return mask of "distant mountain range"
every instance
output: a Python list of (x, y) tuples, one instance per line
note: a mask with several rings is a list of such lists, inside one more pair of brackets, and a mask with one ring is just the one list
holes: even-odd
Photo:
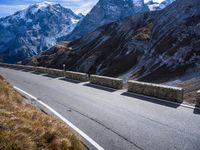
[(152, 1), (148, 1), (147, 3), (144, 3), (144, 0), (123, 0), (118, 1), (114, 0), (100, 0), (89, 13), (85, 17), (82, 15), (77, 15), (69, 9), (65, 8), (58, 4), (49, 3), (45, 2), (32, 5), (28, 8), (24, 10), (16, 12), (15, 14), (4, 18), (0, 18), (0, 61), (3, 62), (15, 63), (24, 59), (38, 54), (45, 51), (59, 42), (66, 40), (70, 40), (78, 38), (84, 35), (93, 31), (99, 27), (114, 21), (119, 20), (132, 15), (146, 11), (155, 10), (159, 10), (169, 5), (173, 0), (165, 0), (161, 3), (156, 3)]
[(133, 15), (122, 20), (111, 23), (103, 26), (88, 34), (86, 34), (80, 38), (69, 43), (58, 44), (42, 54), (25, 60), (23, 64), (58, 68), (62, 68), (62, 64), (66, 64), (66, 69), (71, 70), (78, 71), (109, 76), (119, 77), (125, 80), (130, 78), (144, 81), (157, 82), (165, 82), (171, 80), (182, 80), (192, 78), (195, 76), (200, 76), (200, 5), (200, 0), (177, 0), (169, 6), (161, 11), (147, 12)]
[(58, 38), (68, 34), (74, 29), (76, 25), (83, 17), (82, 15), (77, 15), (69, 9), (65, 8), (58, 4), (53, 4), (45, 2), (44, 3), (40, 3), (32, 5), (26, 9), (21, 11), (16, 12), (15, 14), (4, 18), (0, 18), (0, 61), (14, 63), (23, 59), (37, 54), (55, 45)]

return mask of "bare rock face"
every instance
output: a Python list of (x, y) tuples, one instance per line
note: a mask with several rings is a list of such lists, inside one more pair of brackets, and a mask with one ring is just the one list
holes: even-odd
[(88, 33), (93, 31), (99, 27), (106, 24), (110, 23), (114, 21), (119, 20), (132, 15), (143, 12), (160, 10), (164, 8), (173, 2), (175, 0), (163, 0), (159, 3), (152, 0), (147, 1), (145, 0), (99, 0), (99, 1), (93, 8), (85, 17), (82, 21), (80, 21), (71, 34), (70, 34), (66, 37), (61, 38), (60, 40), (67, 39), (67, 40), (71, 40), (76, 39)]
[(149, 11), (148, 7), (144, 4), (144, 0), (99, 0), (99, 1), (93, 8), (85, 17), (76, 27), (70, 35), (65, 38), (68, 39), (76, 39), (84, 35), (85, 34), (90, 32), (101, 26), (109, 23), (123, 18), (134, 14), (140, 12)]
[(160, 11), (138, 14), (110, 24), (103, 26), (75, 41), (56, 46), (39, 56), (28, 59), (22, 62), (25, 64), (61, 68), (62, 64), (66, 64), (67, 69), (71, 70), (123, 78), (125, 81), (129, 78), (145, 81), (164, 82), (179, 76), (188, 77), (192, 74), (200, 74), (200, 12), (200, 0), (177, 0), (166, 8)]

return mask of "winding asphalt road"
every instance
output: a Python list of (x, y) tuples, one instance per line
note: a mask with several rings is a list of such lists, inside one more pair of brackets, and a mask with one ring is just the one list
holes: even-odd
[[(151, 98), (149, 98), (128, 93), (124, 90), (116, 91), (111, 89), (107, 89), (97, 86), (91, 85), (87, 83), (81, 83), (70, 80), (65, 80), (62, 78), (56, 78), (24, 71), (5, 68), (0, 68), (0, 74), (4, 76), (11, 84), (18, 87), (36, 97), (51, 107), (71, 122), (99, 144), (106, 150), (170, 150), (174, 149), (181, 150), (200, 150), (200, 110), (189, 108)], [(90, 149), (94, 149), (89, 143), (85, 142)]]

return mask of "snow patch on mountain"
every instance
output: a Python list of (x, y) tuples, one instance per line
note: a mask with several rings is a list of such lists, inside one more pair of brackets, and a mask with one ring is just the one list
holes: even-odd
[(176, 0), (144, 0), (144, 2), (148, 7), (150, 11), (154, 11), (163, 9), (169, 5)]

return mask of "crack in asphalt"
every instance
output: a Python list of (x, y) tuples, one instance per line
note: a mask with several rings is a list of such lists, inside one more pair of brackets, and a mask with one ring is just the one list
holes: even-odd
[(67, 111), (70, 112), (74, 111), (75, 112), (93, 121), (97, 123), (105, 128), (118, 136), (134, 146), (141, 150), (145, 150), (143, 149), (138, 145), (132, 141), (122, 135), (110, 128), (106, 126), (106, 125), (99, 121), (93, 118), (78, 111), (68, 106), (62, 104), (58, 102), (54, 102), (56, 103), (63, 106), (63, 107), (67, 108)]
[[(142, 150), (142, 148), (135, 143), (128, 139), (122, 135), (118, 133), (112, 129), (106, 126), (106, 125), (99, 121), (95, 119), (90, 117), (90, 116), (84, 114), (70, 107), (58, 102), (54, 102), (60, 105), (64, 106), (64, 107), (74, 111), (75, 112), (76, 112), (81, 115), (91, 120), (96, 122), (97, 123), (101, 125), (110, 131), (114, 133), (131, 144), (137, 147), (138, 149)], [(137, 115), (154, 123), (158, 124), (167, 128), (170, 128), (174, 130), (183, 134), (190, 135), (194, 137), (196, 137), (196, 135), (192, 133), (185, 132), (184, 130), (181, 130), (177, 128), (171, 126), (167, 124), (165, 124), (163, 123), (152, 119), (139, 114), (135, 114)]]

